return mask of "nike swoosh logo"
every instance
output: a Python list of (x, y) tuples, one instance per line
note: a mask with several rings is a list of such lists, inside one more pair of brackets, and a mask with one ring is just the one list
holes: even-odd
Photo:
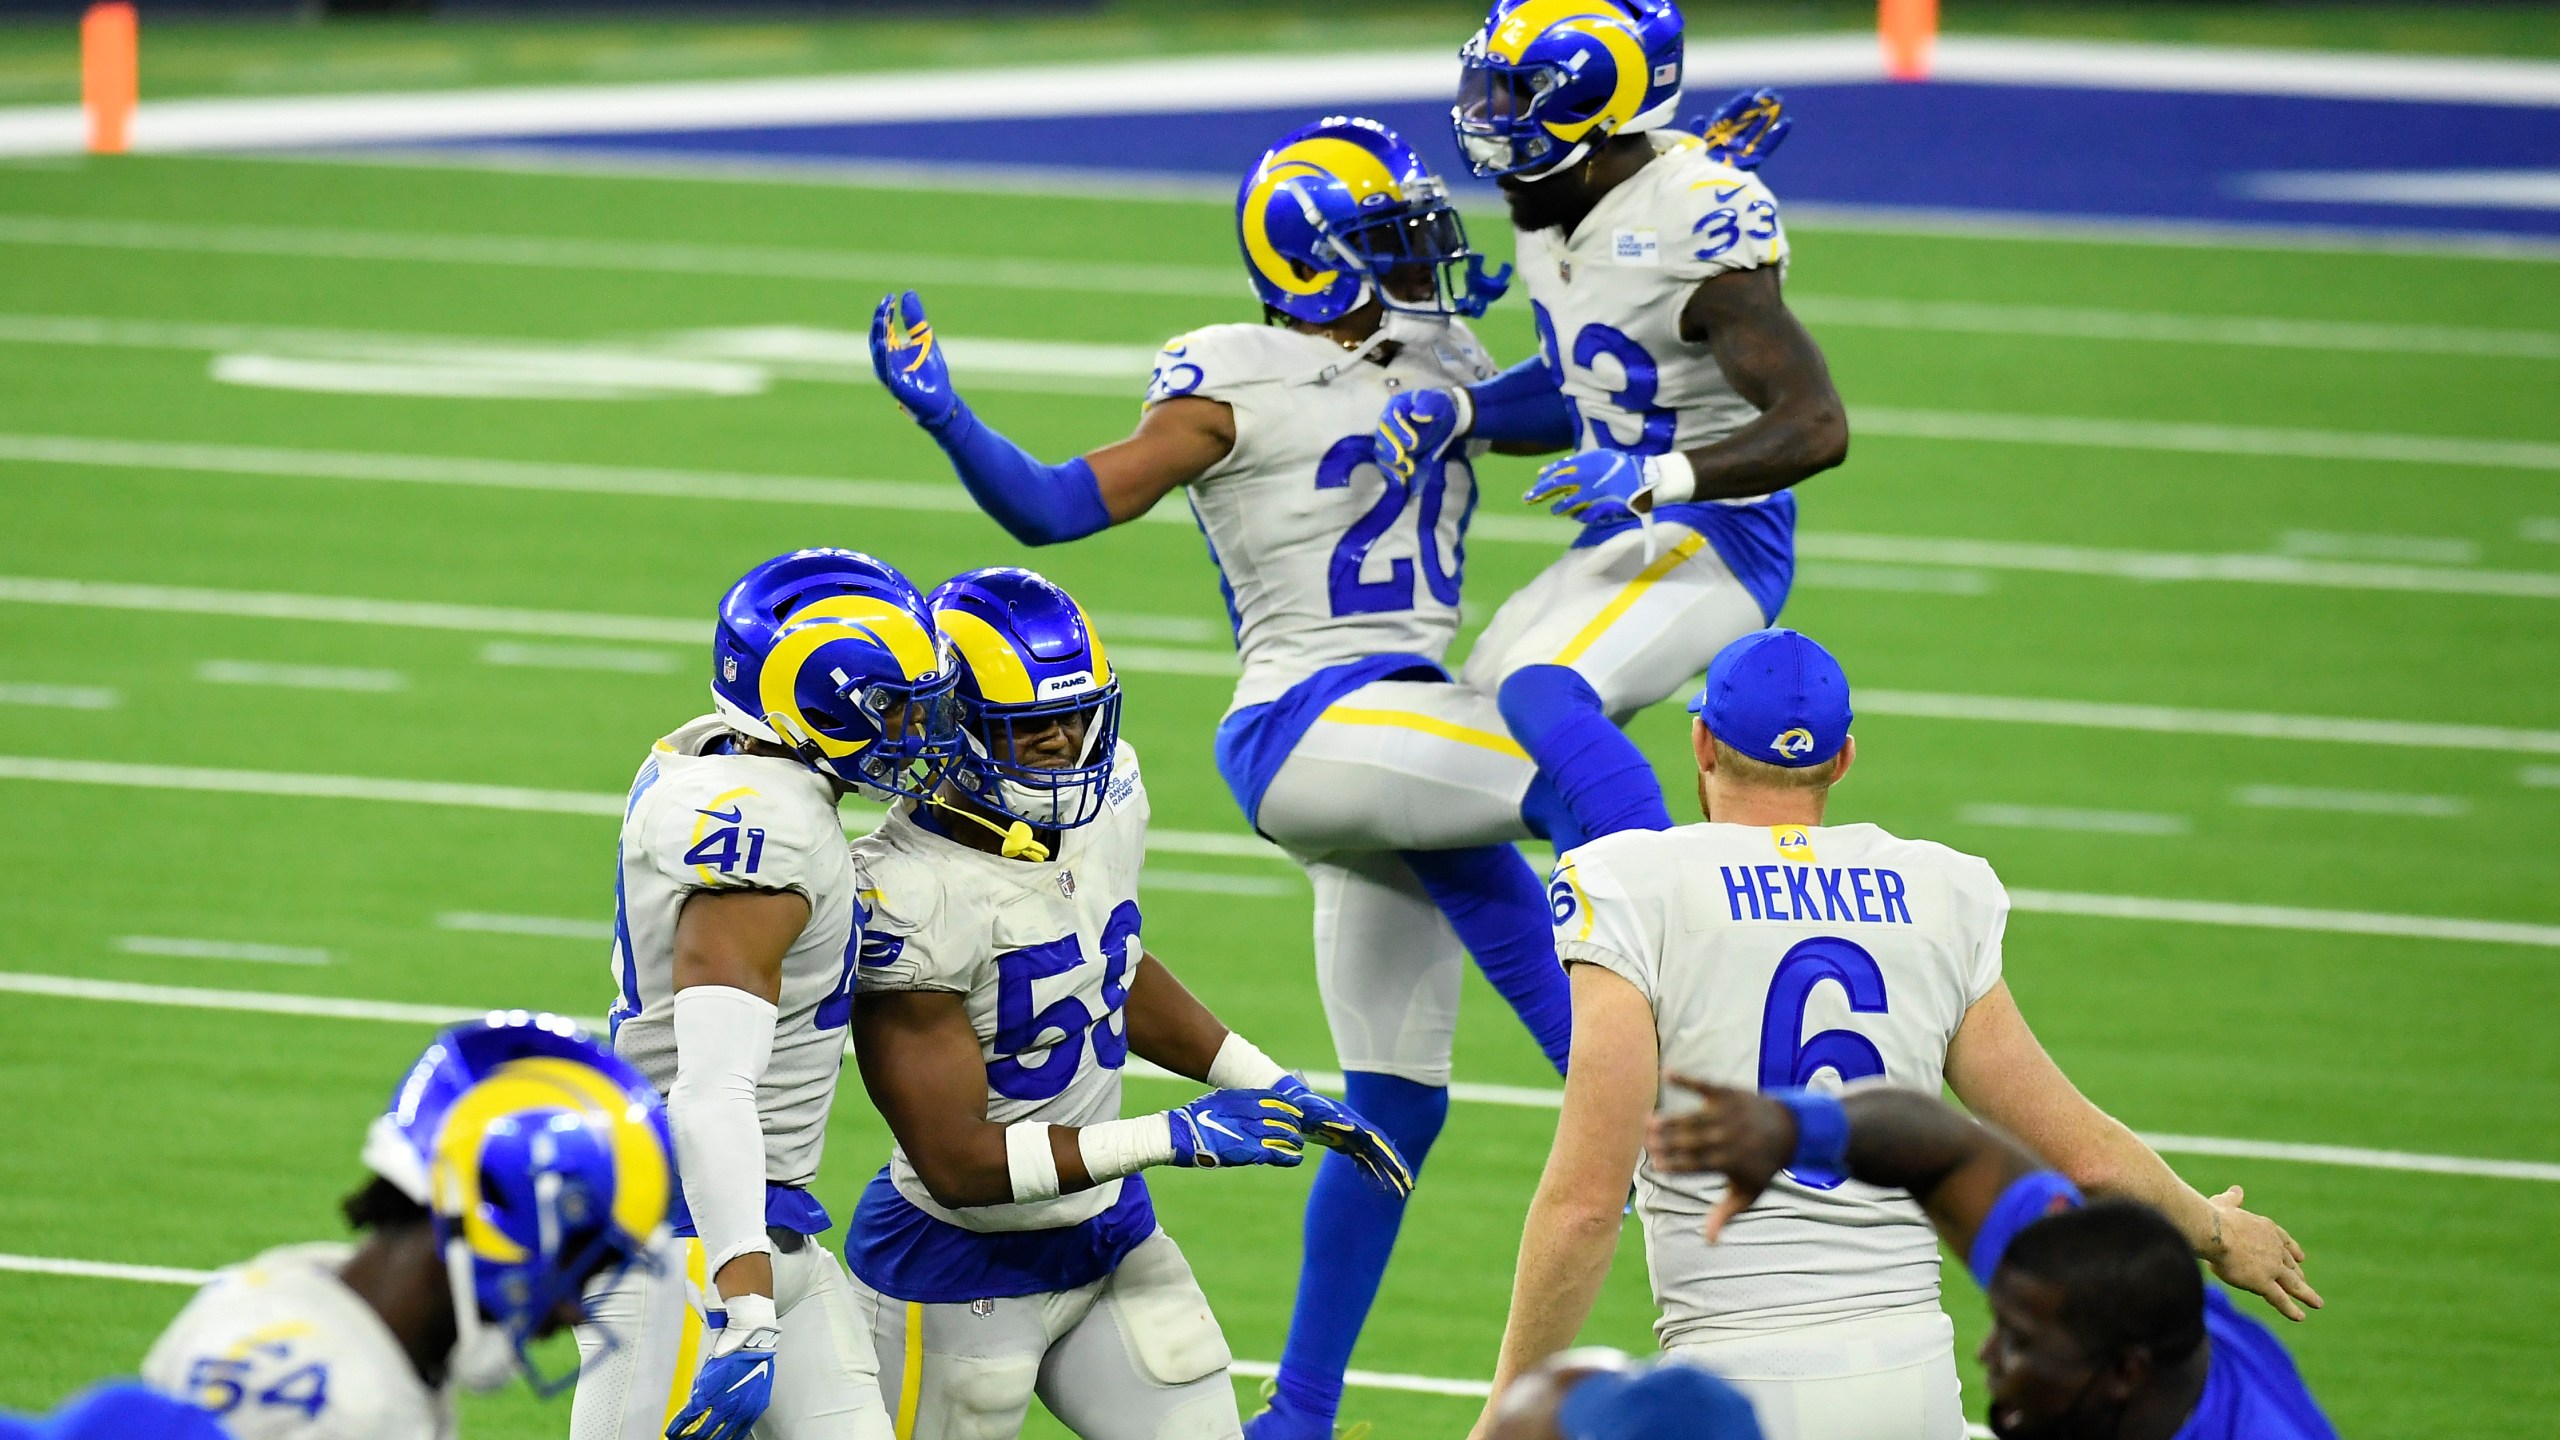
[(770, 1361), (760, 1361), (757, 1365), (743, 1375), (727, 1389), (733, 1392), (768, 1374), (770, 1369)]
[(1237, 1139), (1244, 1138), (1238, 1133), (1212, 1116), (1203, 1116), (1199, 1118), (1200, 1127)]
[(734, 804), (726, 811), (699, 809), (697, 813), (722, 822), (732, 824), (741, 823), (743, 816), (742, 807)]
[(1741, 193), (1745, 187), (1740, 185), (1736, 185), (1730, 188), (1719, 190), (1714, 197), (1715, 202), (1721, 204)]

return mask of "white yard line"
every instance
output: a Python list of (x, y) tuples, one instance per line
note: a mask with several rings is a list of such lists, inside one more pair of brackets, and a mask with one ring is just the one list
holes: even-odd
[(2186, 835), (2193, 828), (2186, 815), (1989, 803), (1976, 803), (1960, 807), (1955, 817), (1959, 823), (1979, 826), (2040, 829), (2164, 837)]
[(2009, 892), (2013, 909), (2019, 912), (2240, 927), (2560, 948), (2560, 925), (2127, 896), (2013, 888)]
[(2560, 766), (2547, 766), (2538, 765), (2524, 767), (2518, 774), (2518, 782), (2525, 786), (2543, 788), (2560, 788)]
[(610, 921), (570, 917), (536, 916), (478, 912), (445, 912), (436, 917), (437, 927), (444, 930), (479, 933), (492, 933), (598, 942), (614, 939), (614, 927)]
[(115, 948), (123, 953), (164, 957), (310, 966), (328, 965), (332, 957), (326, 949), (180, 937), (129, 935), (116, 938)]
[(120, 692), (110, 687), (21, 682), (0, 682), (0, 705), (87, 710), (104, 710), (116, 708), (121, 704)]
[(2560, 471), (2560, 443), (2270, 427), (1948, 411), (1929, 409), (1861, 406), (1850, 413), (1853, 432), (1866, 436), (2137, 451), (2421, 464), (2534, 471)]
[[(976, 515), (979, 509), (958, 485), (564, 463), (0, 433), (0, 461), (202, 473), (789, 504)], [(1813, 532), (1798, 536), (1799, 553), (1813, 559), (2092, 575), (2147, 581), (2212, 581), (2347, 589), (2560, 599), (2560, 572), (2508, 572), (2320, 561), (2285, 555), (2152, 552), (2018, 542)], [(1470, 527), (1470, 540), (1561, 546), (1573, 537), (1571, 524), (1530, 515), (1480, 515)], [(1193, 522), (1180, 506), (1157, 506), (1145, 520), (1189, 528)], [(597, 638), (669, 638), (655, 633)]]
[(2313, 559), (2398, 562), (2434, 565), (2470, 565), (2479, 562), (2481, 547), (2477, 541), (2454, 537), (2345, 533), (2296, 529), (2283, 532), (2278, 538), (2276, 547), (2278, 554)]
[(2461, 796), (2264, 785), (2253, 785), (2236, 788), (2231, 797), (2234, 804), (2251, 808), (2343, 812), (2433, 818), (2458, 818), (2470, 814), (2472, 802)]
[(2560, 731), (2473, 725), (2310, 716), (2141, 705), (1938, 693), (1862, 688), (1855, 699), (1861, 714), (1870, 715), (2273, 739), (2311, 740), (2385, 746), (2560, 754)]
[(1814, 326), (2233, 346), (2397, 355), (2421, 353), (2560, 360), (2560, 332), (2239, 315), (2225, 316), (1979, 302), (1936, 302), (1790, 292), (1788, 307)]
[[(0, 993), (180, 1008), (442, 1026), (477, 1019), (490, 1011), (247, 991), (225, 991), (0, 971)], [(2145, 1134), (2146, 1141), (2165, 1153), (2184, 1153), (2292, 1161), (2355, 1168), (2416, 1171), (2560, 1183), (2560, 1164), (2336, 1146), (2166, 1134)], [(1562, 1091), (1554, 1088), (1457, 1083), (1450, 1088), (1454, 1100), (1553, 1111), (1560, 1108)], [(1343, 1078), (1337, 1073), (1308, 1071), (1310, 1083), (1338, 1093)], [(1130, 1073), (1141, 1078), (1173, 1078), (1134, 1059)], [(603, 1023), (592, 1017), (567, 1017), (592, 1028)]]
[(406, 689), (408, 682), (402, 672), (380, 669), (339, 667), (216, 659), (199, 663), (195, 673), (198, 681), (236, 685), (389, 693)]
[(687, 657), (670, 650), (524, 644), (516, 642), (492, 642), (482, 647), (478, 658), (486, 665), (553, 670), (602, 671), (635, 674), (671, 674), (682, 668)]
[(1148, 888), (1267, 898), (1288, 898), (1304, 895), (1307, 887), (1297, 881), (1273, 877), (1173, 870), (1150, 866), (1142, 870), (1139, 882), (1142, 888)]

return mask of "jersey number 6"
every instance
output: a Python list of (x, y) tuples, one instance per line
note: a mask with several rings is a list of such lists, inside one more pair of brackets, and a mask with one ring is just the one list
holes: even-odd
[[(1762, 1091), (1803, 1087), (1821, 1070), (1832, 1070), (1843, 1084), (1886, 1074), (1886, 1066), (1873, 1041), (1853, 1030), (1834, 1029), (1803, 1037), (1804, 1013), (1817, 985), (1834, 982), (1844, 990), (1852, 1013), (1886, 1013), (1888, 1006), (1883, 974), (1871, 954), (1850, 940), (1833, 937), (1812, 937), (1796, 943), (1782, 957), (1772, 977), (1762, 1019), (1758, 1083)], [(1807, 1188), (1826, 1190), (1837, 1187), (1845, 1177), (1837, 1174), (1786, 1172)]]

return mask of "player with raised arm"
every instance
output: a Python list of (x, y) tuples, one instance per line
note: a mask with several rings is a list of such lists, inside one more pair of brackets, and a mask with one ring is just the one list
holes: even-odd
[[(996, 567), (959, 575), (932, 593), (930, 611), (957, 658), (965, 751), (936, 795), (898, 808), (854, 849), (871, 909), (857, 973), (856, 1052), (864, 1082), (898, 1142), (888, 1165), (867, 1189), (846, 1239), (902, 1440), (971, 1440), (1015, 1434), (1033, 1397), (1086, 1440), (1215, 1440), (1240, 1434), (1227, 1345), (1181, 1250), (1158, 1226), (1141, 1170), (1153, 1166), (1298, 1165), (1305, 1141), (1335, 1148), (1374, 1184), (1403, 1194), (1412, 1179), (1392, 1145), (1349, 1109), (1315, 1092), (1218, 1022), (1143, 945), (1138, 890), (1150, 806), (1134, 750), (1118, 737), (1120, 692), (1099, 636), (1067, 593), (1027, 570)], [(1132, 1055), (1217, 1088), (1169, 1111), (1121, 1119), (1121, 1072)]]
[(2206, 1200), (2130, 1131), (2085, 1099), (2040, 1047), (2001, 978), (2007, 895), (1984, 860), (1864, 824), (1825, 824), (1828, 794), (1855, 760), (1848, 680), (1823, 648), (1793, 630), (1767, 630), (1737, 640), (1716, 656), (1691, 710), (1703, 824), (1607, 837), (1561, 857), (1552, 890), (1557, 947), (1572, 976), (1577, 1050), (1551, 1155), (1525, 1226), (1495, 1388), (1573, 1341), (1609, 1268), (1631, 1177), (1643, 1224), (1663, 1350), (1713, 1369), (1750, 1394), (1771, 1440), (1957, 1440), (1964, 1432), (1935, 1239), (1911, 1200), (1818, 1166), (1789, 1174), (1710, 1246), (1701, 1232), (1720, 1187), (1638, 1162), (1666, 1070), (1762, 1090), (1876, 1080), (1935, 1096), (1944, 1084), (1976, 1112), (2009, 1129), (2075, 1181), (2155, 1205), (2223, 1276), (2300, 1319), (2301, 1255), (2279, 1226), (2240, 1208), (2238, 1191)]
[[(1182, 489), (1219, 568), (1243, 668), (1215, 747), (1220, 770), (1250, 823), (1300, 861), (1314, 890), (1316, 975), (1350, 1097), (1419, 1169), (1446, 1120), (1459, 984), (1470, 955), (1561, 1070), (1571, 1025), (1537, 878), (1508, 842), (1536, 833), (1578, 837), (1636, 824), (1668, 825), (1651, 767), (1611, 729), (1612, 746), (1549, 755), (1543, 776), (1509, 735), (1491, 697), (1452, 683), (1441, 662), (1459, 624), (1462, 540), (1477, 499), (1469, 442), (1395, 478), (1371, 458), (1377, 415), (1394, 395), (1482, 379), (1495, 369), (1459, 317), (1480, 312), (1504, 282), (1485, 273), (1440, 182), (1405, 143), (1372, 120), (1334, 117), (1289, 133), (1263, 155), (1241, 184), (1235, 217), (1244, 267), (1269, 323), (1210, 325), (1165, 346), (1134, 435), (1057, 466), (1041, 463), (983, 423), (953, 390), (937, 339), (913, 293), (884, 300), (873, 323), (873, 360), (884, 387), (942, 447), (978, 504), (1026, 544), (1061, 543), (1133, 520)], [(1329, 1435), (1352, 1350), (1389, 1260), (1404, 1205), (1331, 1160), (1321, 1166), (1306, 1209), (1304, 1269), (1272, 1409), (1253, 1423), (1263, 1439)]]
[[(1709, 1242), (1768, 1191), (1783, 1171), (1840, 1173), (1871, 1186), (1910, 1192), (1986, 1292), (1994, 1322), (1979, 1351), (1990, 1385), (1989, 1429), (2003, 1440), (2336, 1440), (2284, 1348), (2261, 1322), (2240, 1313), (2224, 1289), (2203, 1286), (2183, 1235), (2158, 1212), (2136, 1200), (2104, 1200), (2084, 1207), (2078, 1188), (2007, 1136), (1920, 1093), (1880, 1085), (1836, 1096), (1790, 1088), (1758, 1094), (1669, 1072), (1665, 1080), (1703, 1102), (1680, 1113), (1656, 1113), (1646, 1131), (1650, 1162), (1661, 1174), (1721, 1173), (1728, 1183), (1706, 1222)], [(2314, 1306), (2320, 1298), (2304, 1286), (2292, 1293)]]
[(566, 1020), (507, 1011), (443, 1032), (407, 1071), (362, 1147), (372, 1179), (343, 1203), (360, 1243), (287, 1245), (221, 1272), (190, 1301), (150, 1350), (140, 1372), (147, 1384), (209, 1412), (233, 1440), (453, 1440), (453, 1389), (497, 1390), (521, 1373), (541, 1395), (554, 1395), (575, 1376), (545, 1376), (527, 1350), (530, 1343), (587, 1318), (580, 1297), (627, 1269), (651, 1269), (664, 1236), (674, 1173), (662, 1102), (648, 1081)]
[(598, 1297), (593, 1310), (622, 1343), (608, 1351), (603, 1331), (580, 1337), (595, 1357), (573, 1407), (573, 1440), (738, 1440), (753, 1429), (776, 1440), (885, 1440), (890, 1433), (849, 1278), (816, 1238), (833, 1222), (812, 1193), (847, 1039), (862, 908), (837, 806), (848, 790), (876, 798), (928, 793), (954, 749), (953, 676), (914, 587), (886, 564), (848, 550), (802, 550), (753, 568), (722, 599), (714, 646), (713, 711), (659, 740), (633, 782), (618, 847), (614, 1047), (666, 1090), (682, 1180), (676, 1215), (685, 1263)]
[[(1463, 683), (1496, 697), (1511, 734), (1550, 775), (1566, 759), (1607, 770), (1592, 757), (1636, 754), (1614, 725), (1684, 686), (1727, 641), (1776, 621), (1793, 581), (1794, 486), (1846, 458), (1849, 424), (1821, 352), (1782, 300), (1789, 247), (1775, 198), (1754, 173), (1789, 128), (1768, 92), (1735, 96), (1698, 135), (1668, 129), (1682, 98), (1683, 19), (1670, 0), (1496, 0), (1481, 30), (1463, 47), (1461, 91), (1452, 113), (1458, 146), (1476, 176), (1497, 181), (1517, 229), (1517, 264), (1531, 300), (1541, 353), (1491, 379), (1453, 388), (1410, 390), (1389, 401), (1376, 440), (1378, 462), (1407, 479), (1469, 441), (1529, 452), (1574, 450), (1542, 471), (1525, 499), (1582, 522), (1572, 548), (1502, 606), (1468, 656)], [(1604, 832), (1553, 833), (1560, 852)], [(1645, 826), (1668, 828), (1669, 814), (1657, 804)]]

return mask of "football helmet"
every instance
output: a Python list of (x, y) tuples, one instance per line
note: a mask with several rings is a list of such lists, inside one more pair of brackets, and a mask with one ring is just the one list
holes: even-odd
[[(949, 772), (957, 787), (1001, 816), (1042, 828), (1070, 828), (1089, 823), (1101, 813), (1116, 756), (1121, 693), (1101, 642), (1080, 606), (1061, 588), (1026, 568), (991, 567), (958, 574), (931, 593), (928, 603), (934, 623), (951, 645), (959, 673), (958, 706), (963, 750)], [(1073, 750), (1060, 766), (1045, 765), (1024, 756), (1022, 744), (1060, 724), (1069, 727)]]
[(1291, 131), (1268, 149), (1247, 174), (1237, 195), (1237, 234), (1251, 285), (1265, 306), (1296, 321), (1327, 324), (1377, 299), (1390, 310), (1429, 316), (1480, 315), (1506, 289), (1509, 267), (1488, 276), (1441, 179), (1391, 129), (1371, 119), (1335, 115)]
[(1573, 164), (1610, 137), (1659, 129), (1673, 120), (1681, 98), (1684, 20), (1672, 0), (1496, 0), (1482, 29), (1461, 48), (1462, 73), (1458, 101), (1451, 113), (1459, 149), (1475, 176), (1536, 180)]
[(788, 747), (812, 767), (874, 799), (928, 796), (958, 748), (953, 694), (957, 677), (914, 586), (887, 564), (850, 550), (818, 549), (784, 555), (758, 565), (732, 587), (723, 599), (715, 642), (714, 703), (726, 723), (745, 734)]
[(490, 1390), (520, 1372), (540, 1395), (556, 1394), (577, 1376), (545, 1377), (527, 1350), (560, 1305), (633, 1265), (651, 1266), (664, 1235), (675, 1178), (672, 1143), (661, 1097), (640, 1073), (568, 1020), (514, 1010), (446, 1030), (413, 1063), (368, 1134), (363, 1156), (368, 1167), (427, 1207), (451, 1286), (458, 1334), (452, 1373), (466, 1387)]

